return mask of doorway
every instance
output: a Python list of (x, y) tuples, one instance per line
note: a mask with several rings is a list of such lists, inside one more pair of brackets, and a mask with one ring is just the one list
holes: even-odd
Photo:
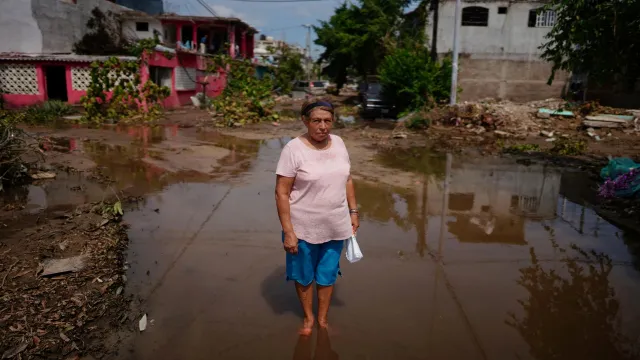
[(44, 68), (46, 83), (47, 100), (58, 100), (66, 102), (68, 101), (67, 87), (66, 74), (66, 70), (64, 66), (48, 66)]

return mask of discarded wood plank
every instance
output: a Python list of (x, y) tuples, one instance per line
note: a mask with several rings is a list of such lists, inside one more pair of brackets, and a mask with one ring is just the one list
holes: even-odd
[(34, 174), (33, 175), (32, 173), (31, 178), (35, 180), (44, 179), (52, 179), (56, 177), (56, 173), (50, 172), (42, 172)]
[(595, 115), (591, 116), (586, 116), (584, 121), (582, 125), (595, 128), (617, 128), (629, 123), (629, 122), (633, 120), (633, 116), (615, 115)]
[(76, 272), (82, 270), (85, 266), (86, 255), (81, 255), (73, 257), (61, 259), (48, 259), (43, 262), (43, 272), (39, 275), (43, 277), (54, 276), (64, 274), (72, 272)]

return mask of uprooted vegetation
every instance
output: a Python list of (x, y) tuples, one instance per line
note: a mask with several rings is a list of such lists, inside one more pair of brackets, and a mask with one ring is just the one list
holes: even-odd
[(272, 94), (273, 82), (269, 77), (260, 79), (255, 76), (255, 69), (249, 60), (235, 60), (226, 55), (218, 55), (210, 65), (209, 72), (216, 72), (222, 68), (228, 69), (226, 86), (222, 93), (213, 100), (214, 118), (220, 126), (237, 126), (264, 121), (276, 121), (280, 118), (274, 110), (275, 102)]
[(94, 62), (91, 66), (91, 81), (86, 94), (81, 100), (85, 111), (84, 121), (101, 123), (107, 121), (117, 122), (124, 119), (130, 119), (137, 117), (143, 121), (156, 120), (162, 113), (162, 102), (171, 92), (167, 87), (157, 85), (149, 80), (143, 84), (139, 73), (140, 65), (137, 61), (124, 61), (113, 57), (104, 62)]
[(16, 119), (12, 116), (6, 115), (11, 113), (6, 111), (0, 110), (0, 192), (6, 187), (13, 186), (26, 182), (30, 179), (28, 171), (40, 160), (40, 153), (37, 147), (37, 143), (33, 141), (29, 141), (29, 135), (16, 126)]

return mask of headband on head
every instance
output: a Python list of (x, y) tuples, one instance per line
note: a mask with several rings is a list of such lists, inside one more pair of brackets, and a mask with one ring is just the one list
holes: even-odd
[(307, 116), (311, 111), (312, 110), (317, 107), (327, 107), (331, 109), (333, 109), (333, 105), (331, 103), (324, 101), (318, 101), (309, 104), (303, 108), (301, 115), (303, 116)]

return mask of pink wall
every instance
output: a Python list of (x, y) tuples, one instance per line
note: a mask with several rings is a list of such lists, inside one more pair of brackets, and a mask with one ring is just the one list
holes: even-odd
[(36, 73), (38, 84), (38, 94), (31, 95), (27, 94), (2, 94), (6, 108), (13, 108), (17, 108), (27, 106), (31, 106), (46, 101), (46, 88), (44, 74), (42, 65), (36, 63)]
[[(191, 104), (190, 98), (203, 90), (203, 86), (198, 84), (195, 90), (176, 90), (175, 83), (175, 68), (179, 66), (201, 70), (206, 70), (208, 66), (208, 58), (190, 52), (179, 52), (168, 57), (159, 51), (145, 56), (148, 66), (141, 67), (141, 80), (144, 84), (149, 78), (149, 66), (160, 66), (174, 69), (172, 73), (171, 95), (162, 103), (166, 107), (177, 107)], [(53, 65), (65, 67), (66, 82), (68, 102), (74, 104), (80, 103), (81, 97), (85, 95), (86, 91), (73, 89), (71, 71), (72, 67), (89, 67), (89, 63), (73, 62), (39, 62), (35, 64), (38, 84), (38, 94), (33, 95), (13, 94), (4, 94), (3, 97), (7, 108), (17, 108), (39, 104), (47, 101), (47, 93), (44, 67)], [(226, 84), (226, 72), (222, 69), (217, 76), (211, 75), (206, 78), (208, 84), (206, 88), (208, 97), (216, 97), (223, 91)], [(205, 76), (197, 75), (199, 82), (205, 82)]]
[[(190, 98), (198, 93), (203, 91), (203, 85), (196, 84), (196, 90), (177, 90), (175, 84), (175, 67), (195, 68), (199, 70), (205, 70), (208, 66), (206, 57), (188, 52), (179, 51), (168, 58), (162, 52), (155, 52), (147, 57), (148, 66), (155, 66), (173, 68), (171, 95), (162, 103), (166, 107), (175, 107), (192, 104)], [(207, 78), (208, 83), (207, 88), (207, 96), (212, 97), (218, 96), (223, 90), (226, 83), (226, 73), (221, 71), (219, 77), (211, 76)], [(149, 72), (148, 67), (143, 67), (141, 76), (143, 81), (148, 80)], [(204, 82), (204, 76), (198, 76), (197, 81)]]

